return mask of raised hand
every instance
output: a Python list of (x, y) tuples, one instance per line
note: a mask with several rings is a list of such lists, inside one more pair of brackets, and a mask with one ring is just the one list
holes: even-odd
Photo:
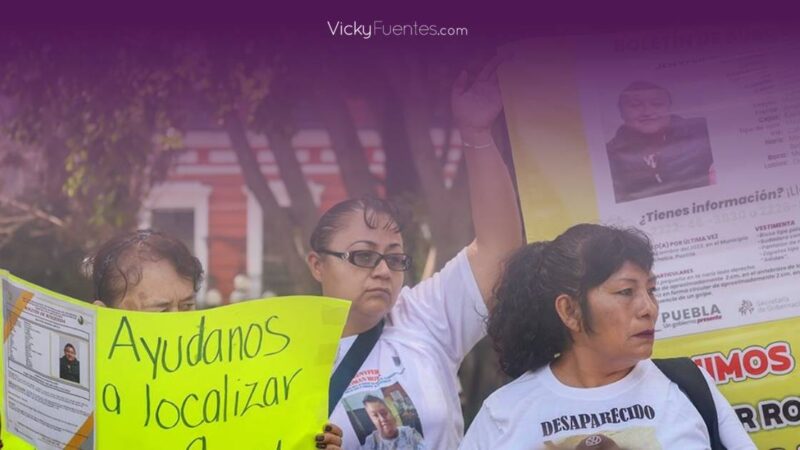
[(483, 68), (470, 86), (467, 71), (462, 71), (454, 82), (451, 94), (451, 105), (455, 122), (463, 133), (470, 133), (489, 130), (503, 108), (496, 70), (502, 60), (498, 57), (494, 57)]

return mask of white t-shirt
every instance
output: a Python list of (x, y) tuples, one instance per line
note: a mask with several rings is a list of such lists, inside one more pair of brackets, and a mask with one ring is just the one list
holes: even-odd
[[(593, 388), (575, 388), (564, 385), (555, 377), (549, 366), (525, 374), (492, 394), (484, 403), (461, 444), (461, 450), (486, 449), (617, 449), (656, 450), (669, 449), (692, 450), (709, 448), (709, 435), (702, 417), (683, 392), (660, 371), (650, 359), (638, 363), (626, 377), (609, 385)], [(728, 402), (719, 392), (710, 377), (704, 373), (716, 406), (722, 443), (730, 450), (756, 450), (755, 446), (742, 426)]]
[[(362, 403), (366, 395), (382, 399), (390, 410), (398, 428), (402, 426), (413, 428), (423, 437), (424, 447), (430, 450), (456, 449), (463, 436), (463, 422), (459, 396), (457, 371), (465, 355), (485, 335), (484, 322), (487, 311), (465, 251), (464, 249), (440, 271), (412, 288), (404, 287), (401, 291), (398, 300), (389, 315), (381, 336), (338, 403), (329, 420), (344, 429), (342, 450), (359, 450), (375, 428)], [(335, 363), (336, 367), (355, 341), (355, 336), (342, 339)], [(398, 447), (397, 450), (417, 450), (412, 448)]]
[(392, 439), (386, 439), (382, 438), (377, 430), (368, 436), (365, 443), (360, 450), (397, 450), (401, 449), (420, 450), (425, 448), (424, 439), (414, 428), (407, 426), (400, 426), (396, 437)]

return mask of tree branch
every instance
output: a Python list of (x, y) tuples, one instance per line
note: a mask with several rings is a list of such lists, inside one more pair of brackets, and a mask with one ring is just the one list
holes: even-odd
[(377, 181), (369, 169), (369, 162), (364, 148), (359, 138), (356, 126), (341, 91), (343, 87), (337, 70), (329, 67), (326, 74), (320, 76), (320, 84), (318, 92), (318, 100), (322, 116), (325, 122), (341, 173), (341, 177), (349, 196), (356, 197), (366, 194), (376, 194)]
[(65, 227), (64, 221), (35, 207), (23, 203), (7, 197), (0, 195), (0, 203), (5, 204), (22, 211), (26, 212), (39, 219), (47, 221), (54, 225), (62, 228)]

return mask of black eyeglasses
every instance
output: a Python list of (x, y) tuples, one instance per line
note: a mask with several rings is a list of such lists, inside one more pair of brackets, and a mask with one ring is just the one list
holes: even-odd
[(402, 253), (391, 253), (383, 254), (370, 250), (358, 250), (347, 252), (335, 252), (327, 250), (318, 250), (318, 253), (327, 254), (340, 258), (349, 262), (354, 265), (359, 267), (372, 269), (378, 266), (382, 260), (385, 260), (389, 269), (395, 271), (407, 271), (411, 267), (412, 259), (410, 255)]

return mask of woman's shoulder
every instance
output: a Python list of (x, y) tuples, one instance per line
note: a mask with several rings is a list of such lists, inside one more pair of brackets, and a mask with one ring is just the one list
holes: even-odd
[(507, 408), (508, 402), (519, 402), (529, 397), (536, 401), (536, 399), (542, 398), (539, 391), (543, 388), (543, 375), (546, 368), (541, 368), (534, 371), (530, 371), (526, 372), (517, 378), (511, 381), (494, 392), (484, 401), (484, 406), (491, 408)]
[(482, 431), (477, 434), (490, 430), (490, 434), (497, 432), (503, 433), (528, 414), (540, 410), (548, 396), (542, 386), (538, 371), (529, 371), (492, 393), (484, 402), (472, 426)]

